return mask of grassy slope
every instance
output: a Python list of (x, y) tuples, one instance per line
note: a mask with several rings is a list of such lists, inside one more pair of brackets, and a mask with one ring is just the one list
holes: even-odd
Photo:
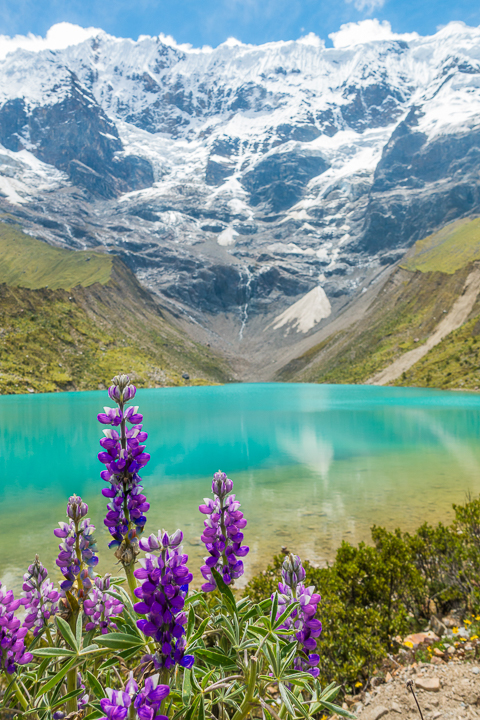
[[(59, 250), (23, 234), (19, 228), (0, 224), (0, 249), (1, 255), (0, 284), (0, 393), (43, 392), (62, 390), (93, 389), (107, 385), (114, 374), (120, 371), (132, 373), (138, 386), (201, 384), (226, 381), (230, 370), (221, 358), (207, 348), (193, 342), (167, 321), (152, 298), (118, 259), (98, 253), (81, 253)], [(18, 262), (21, 257), (32, 262), (24, 264), (25, 277), (18, 281)], [(186, 382), (181, 376), (183, 372), (189, 373), (191, 380)], [(85, 267), (92, 268), (94, 283)], [(78, 271), (79, 283), (74, 275)], [(7, 275), (11, 283), (4, 282)]]
[[(278, 380), (343, 383), (362, 383), (404, 353), (426, 340), (462, 291), (465, 280), (475, 259), (480, 258), (480, 220), (465, 220), (450, 224), (439, 232), (417, 243), (408, 254), (398, 270), (391, 276), (360, 322), (329, 338), (286, 365), (278, 375)], [(451, 388), (477, 388), (480, 384), (478, 368), (477, 337), (480, 332), (480, 306), (477, 301), (469, 321), (446, 338), (398, 380), (395, 385), (412, 385)]]

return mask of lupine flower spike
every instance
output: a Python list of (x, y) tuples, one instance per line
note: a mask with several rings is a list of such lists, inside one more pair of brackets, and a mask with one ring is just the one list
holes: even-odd
[[(143, 416), (138, 413), (138, 406), (125, 407), (126, 403), (133, 399), (136, 393), (136, 387), (130, 383), (129, 375), (121, 375), (113, 378), (108, 394), (118, 407), (114, 408), (105, 407), (104, 412), (97, 416), (100, 423), (113, 427), (103, 431), (105, 436), (99, 441), (103, 449), (97, 457), (107, 468), (101, 472), (101, 478), (110, 485), (101, 492), (110, 501), (107, 506), (107, 514), (104, 522), (113, 538), (108, 547), (116, 549), (115, 555), (121, 561), (125, 568), (133, 568), (138, 551), (138, 538), (143, 532), (146, 521), (145, 514), (150, 506), (142, 492), (141, 478), (137, 473), (150, 461), (150, 455), (144, 452), (145, 448), (142, 444), (148, 437), (147, 433), (142, 431)], [(127, 422), (133, 426), (128, 430)]]
[(296, 639), (299, 643), (304, 654), (295, 658), (294, 665), (295, 669), (306, 671), (316, 678), (320, 672), (317, 666), (320, 660), (319, 654), (315, 653), (317, 645), (316, 639), (322, 632), (322, 623), (315, 616), (317, 606), (321, 599), (320, 595), (315, 593), (315, 586), (305, 587), (303, 582), (306, 574), (299, 557), (290, 553), (285, 559), (282, 565), (282, 580), (278, 586), (278, 605), (277, 618), (283, 613), (288, 605), (295, 601), (299, 602), (300, 607), (294, 610), (281, 627), (283, 629), (292, 630), (291, 640)]
[(9, 674), (13, 674), (17, 669), (16, 665), (25, 665), (33, 660), (33, 654), (26, 652), (24, 639), (29, 629), (25, 625), (21, 625), (19, 618), (15, 617), (15, 612), (23, 602), (20, 599), (16, 600), (12, 591), (7, 591), (0, 582), (0, 669), (4, 669)]
[(90, 618), (85, 627), (86, 631), (88, 631), (98, 628), (102, 634), (107, 634), (109, 629), (113, 630), (117, 630), (117, 626), (113, 619), (122, 613), (124, 606), (119, 600), (106, 593), (110, 586), (110, 574), (106, 574), (104, 578), (99, 577), (95, 577), (95, 586), (90, 593), (89, 597), (84, 601), (84, 612)]
[(145, 656), (144, 661), (152, 661), (156, 670), (164, 668), (170, 669), (177, 663), (186, 668), (193, 667), (194, 656), (185, 655), (186, 640), (184, 627), (187, 621), (187, 615), (183, 610), (189, 584), (193, 578), (186, 565), (189, 556), (182, 554), (183, 533), (178, 530), (170, 536), (164, 531), (140, 540), (140, 548), (148, 553), (144, 559), (140, 560), (141, 568), (135, 569), (135, 577), (143, 582), (141, 586), (135, 590), (135, 595), (141, 601), (134, 605), (135, 612), (147, 616), (137, 621), (137, 626), (148, 637), (152, 637), (158, 645), (157, 651), (152, 656)]
[(24, 623), (28, 630), (32, 630), (35, 637), (46, 627), (48, 627), (48, 620), (58, 612), (58, 602), (60, 594), (54, 587), (53, 582), (48, 579), (48, 572), (43, 566), (37, 554), (34, 563), (28, 567), (28, 571), (24, 574), (23, 591), (24, 598), (23, 603), (27, 612)]
[(229, 495), (233, 488), (233, 481), (224, 473), (219, 471), (213, 475), (212, 490), (215, 499), (204, 498), (205, 503), (199, 506), (199, 511), (208, 516), (203, 523), (205, 527), (201, 539), (205, 544), (210, 557), (205, 558), (205, 565), (201, 567), (202, 574), (207, 582), (202, 585), (202, 591), (207, 592), (216, 590), (216, 582), (210, 569), (215, 568), (222, 576), (224, 581), (227, 585), (232, 583), (244, 573), (243, 561), (239, 559), (247, 555), (250, 547), (241, 545), (244, 537), (242, 530), (246, 527), (247, 523), (239, 509), (241, 504), (235, 499), (235, 494)]
[(83, 601), (93, 584), (94, 569), (98, 563), (98, 558), (96, 554), (96, 545), (94, 537), (95, 527), (86, 516), (88, 512), (88, 507), (79, 496), (74, 495), (68, 499), (67, 516), (71, 522), (59, 522), (60, 527), (54, 530), (55, 536), (63, 541), (59, 546), (60, 551), (56, 562), (65, 579), (60, 586), (64, 595), (75, 590), (78, 601)]

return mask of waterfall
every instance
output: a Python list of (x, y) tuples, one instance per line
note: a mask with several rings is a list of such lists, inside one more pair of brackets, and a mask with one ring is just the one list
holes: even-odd
[[(245, 305), (240, 306), (241, 320), (241, 327), (239, 333), (239, 340), (243, 340), (243, 332), (247, 322), (248, 318), (248, 309), (250, 297), (251, 284), (253, 276), (247, 265), (244, 269), (246, 276), (246, 281), (244, 285), (245, 293)], [(242, 272), (242, 280), (243, 278), (243, 270)]]

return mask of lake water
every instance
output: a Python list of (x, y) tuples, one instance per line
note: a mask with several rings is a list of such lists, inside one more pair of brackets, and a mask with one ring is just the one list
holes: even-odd
[[(137, 391), (137, 399), (149, 437), (146, 446), (152, 457), (143, 474), (145, 490), (152, 507), (148, 514), (147, 530), (183, 528), (192, 570), (198, 569), (203, 553), (199, 539), (203, 519), (197, 507), (210, 492), (212, 473), (221, 468), (234, 480), (236, 492), (248, 521), (245, 541), (252, 548), (246, 563), (248, 577), (265, 566), (268, 559), (283, 546), (318, 564), (332, 557), (342, 540), (368, 540), (372, 523), (412, 530), (425, 521), (450, 520), (452, 503), (463, 503), (467, 493), (480, 493), (480, 395), (417, 389), (293, 384), (246, 384), (215, 387), (174, 388)], [(53, 576), (57, 576), (54, 562), (59, 546), (52, 529), (64, 518), (66, 499), (76, 491), (89, 505), (89, 515), (97, 527), (102, 570), (112, 570), (114, 560), (103, 523), (105, 500), (101, 494), (100, 465), (96, 457), (102, 428), (95, 417), (107, 403), (105, 391), (0, 397), (0, 579), (17, 588), (20, 575), (38, 552)]]

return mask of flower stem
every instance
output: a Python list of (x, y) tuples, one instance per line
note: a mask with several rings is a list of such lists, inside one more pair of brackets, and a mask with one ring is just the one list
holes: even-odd
[(251, 707), (254, 696), (257, 678), (257, 657), (252, 656), (249, 663), (249, 669), (246, 693), (243, 701), (240, 707), (233, 716), (232, 720), (244, 720), (253, 707)]
[(26, 711), (28, 708), (28, 702), (21, 690), (16, 681), (14, 681), (13, 686), (14, 691), (17, 698), (21, 705), (23, 710)]
[(137, 588), (137, 584), (136, 579), (134, 573), (134, 562), (128, 565), (124, 565), (124, 568), (130, 592), (131, 597), (133, 602), (138, 601), (134, 593), (135, 589)]

